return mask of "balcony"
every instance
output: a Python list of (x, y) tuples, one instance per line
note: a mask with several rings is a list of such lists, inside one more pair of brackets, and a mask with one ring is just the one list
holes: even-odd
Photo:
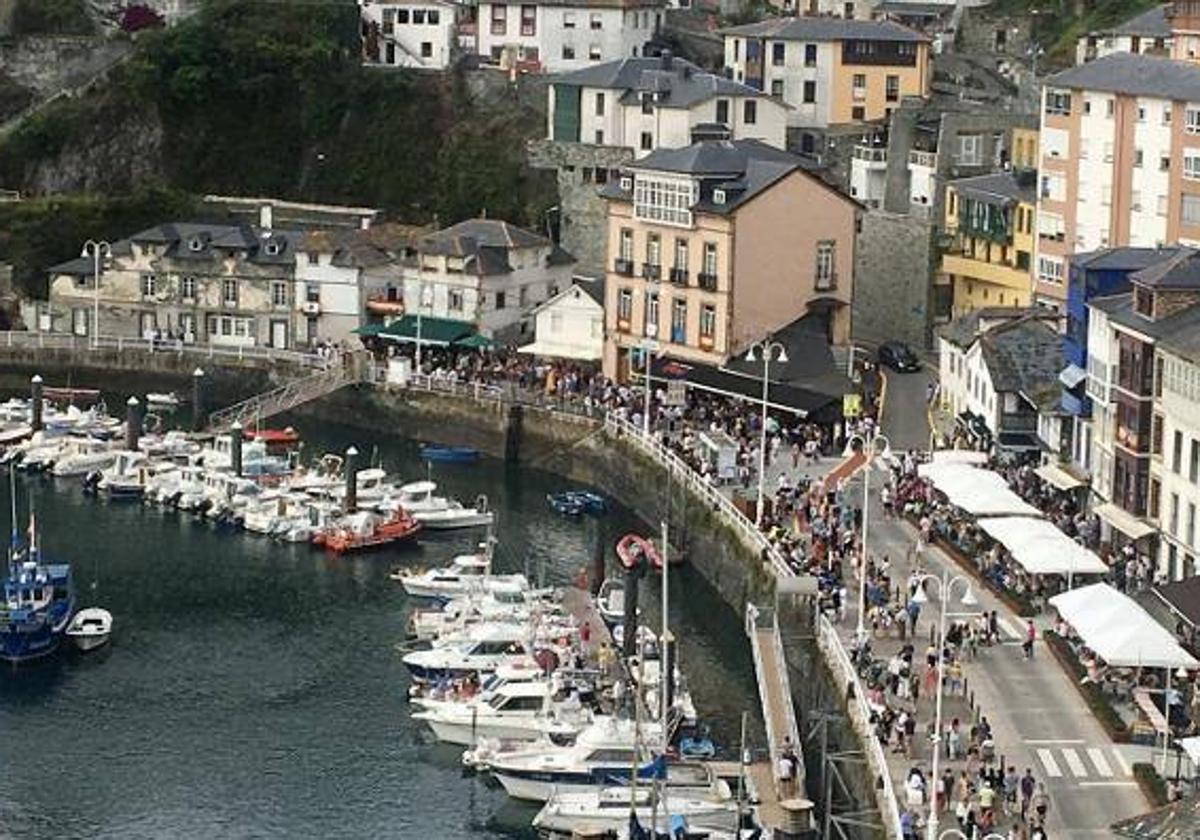
[(614, 272), (622, 276), (632, 277), (634, 273), (634, 264), (631, 259), (621, 258), (614, 259)]
[(375, 314), (388, 315), (404, 315), (404, 305), (403, 301), (394, 295), (390, 296), (385, 293), (372, 294), (367, 298), (366, 305), (367, 311)]
[(1038, 415), (1034, 412), (1005, 412), (1000, 415), (999, 432), (1037, 432)]
[(713, 273), (700, 272), (697, 277), (699, 286), (702, 290), (712, 292), (717, 291), (717, 275)]
[(888, 158), (888, 152), (887, 147), (879, 147), (863, 145), (855, 145), (852, 158), (872, 164), (878, 164), (886, 166)]
[(646, 279), (653, 280), (657, 280), (661, 279), (661, 265), (646, 262), (648, 263), (643, 263), (642, 270), (642, 276)]
[(937, 165), (937, 152), (931, 152), (912, 150), (909, 154), (909, 165), (936, 169)]
[(831, 292), (836, 290), (837, 286), (837, 274), (834, 272), (824, 275), (817, 274), (814, 279), (814, 289), (818, 292)]
[(971, 280), (978, 281), (1020, 292), (1028, 292), (1030, 284), (1030, 272), (1014, 268), (1008, 265), (988, 262), (947, 252), (942, 259), (941, 271), (946, 274), (951, 274)]
[(671, 268), (669, 274), (669, 282), (676, 285), (685, 286), (688, 284), (689, 275), (687, 269), (683, 268)]

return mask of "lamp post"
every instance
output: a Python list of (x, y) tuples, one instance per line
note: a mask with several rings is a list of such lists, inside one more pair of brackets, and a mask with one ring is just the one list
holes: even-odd
[(649, 442), (651, 431), (652, 371), (653, 353), (659, 349), (659, 344), (654, 338), (643, 338), (638, 345), (643, 357), (645, 395), (642, 416), (644, 438)]
[[(955, 584), (963, 583), (962, 605), (969, 608), (977, 606), (978, 602), (972, 592), (970, 580), (961, 574), (951, 577), (944, 570), (940, 578), (929, 573), (920, 577), (917, 590), (911, 599), (920, 605), (929, 601), (923, 589), (927, 581), (939, 583), (940, 607), (937, 639), (938, 643), (937, 676), (935, 695), (935, 708), (934, 731), (932, 739), (933, 756), (932, 760), (931, 783), (936, 786), (939, 775), (945, 656), (945, 625), (948, 615), (947, 608)], [(941, 802), (931, 807), (927, 830), (927, 840), (938, 840), (938, 812)], [(957, 615), (968, 615), (971, 613), (958, 613)]]
[(865, 620), (866, 598), (867, 544), (869, 513), (869, 479), (874, 460), (877, 442), (882, 440), (884, 448), (881, 454), (884, 458), (891, 457), (890, 440), (884, 434), (872, 433), (869, 438), (854, 432), (847, 441), (844, 456), (849, 457), (854, 453), (853, 443), (857, 438), (866, 457), (863, 475), (863, 495), (860, 549), (860, 579), (857, 616), (856, 638), (860, 645), (866, 638)]
[(768, 408), (769, 368), (772, 358), (785, 365), (788, 361), (785, 345), (768, 337), (750, 345), (745, 357), (747, 362), (755, 363), (761, 353), (763, 365), (762, 398), (762, 407), (758, 467), (757, 503), (755, 525), (761, 526), (764, 513), (764, 499), (767, 433), (766, 429)]
[(91, 327), (93, 347), (98, 347), (99, 329), (100, 279), (102, 258), (111, 258), (112, 254), (111, 244), (104, 240), (96, 240), (88, 239), (83, 245), (81, 256), (85, 258), (89, 256), (93, 257), (93, 281), (94, 285), (93, 306), (93, 322)]
[(417, 297), (418, 301), (416, 317), (416, 334), (415, 365), (417, 374), (421, 374), (422, 354), (422, 319), (423, 309), (426, 304), (426, 292), (428, 287), (424, 280), (419, 281)]
[[(945, 831), (938, 835), (938, 840), (973, 840), (961, 830), (952, 828)], [(993, 832), (982, 835), (976, 835), (975, 840), (1006, 840), (1005, 836)]]

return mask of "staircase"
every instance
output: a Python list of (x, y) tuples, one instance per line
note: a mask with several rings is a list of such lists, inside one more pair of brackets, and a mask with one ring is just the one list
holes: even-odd
[(327, 395), (345, 386), (361, 381), (360, 364), (336, 364), (330, 368), (290, 382), (210, 414), (208, 422), (208, 430), (215, 433), (229, 430), (236, 422), (245, 426), (288, 411), (298, 406)]

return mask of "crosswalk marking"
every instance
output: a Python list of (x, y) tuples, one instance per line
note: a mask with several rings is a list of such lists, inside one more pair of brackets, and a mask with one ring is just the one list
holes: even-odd
[(1062, 772), (1054, 758), (1052, 751), (1044, 748), (1039, 748), (1036, 752), (1048, 776), (1054, 778), (1062, 777)]
[(1063, 748), (1061, 751), (1066, 762), (1074, 776), (1078, 778), (1087, 777), (1087, 768), (1075, 749), (1071, 748)]
[(1020, 638), (1019, 634), (1012, 627), (1004, 618), (997, 616), (997, 625), (1002, 634), (1012, 639), (1016, 639)]
[(1114, 749), (1113, 754), (1124, 776), (1132, 776), (1132, 769), (1124, 757), (1119, 750)]
[(1114, 773), (1106, 758), (1102, 749), (1098, 748), (1089, 748), (1087, 752), (1090, 759), (1100, 776), (1107, 777), (1112, 777)]

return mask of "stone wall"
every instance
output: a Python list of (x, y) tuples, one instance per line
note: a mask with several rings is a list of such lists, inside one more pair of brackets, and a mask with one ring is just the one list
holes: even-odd
[(856, 249), (855, 291), (852, 322), (855, 342), (877, 343), (888, 340), (901, 340), (916, 348), (927, 347), (931, 341), (932, 309), (932, 277), (937, 258), (934, 240), (934, 228), (930, 220), (878, 210), (864, 213)]
[(0, 65), (11, 78), (24, 87), (34, 90), (42, 97), (50, 96), (62, 90), (73, 90), (88, 84), (126, 56), (132, 48), (132, 41), (126, 37), (104, 38), (82, 37), (26, 37), (0, 45)]

